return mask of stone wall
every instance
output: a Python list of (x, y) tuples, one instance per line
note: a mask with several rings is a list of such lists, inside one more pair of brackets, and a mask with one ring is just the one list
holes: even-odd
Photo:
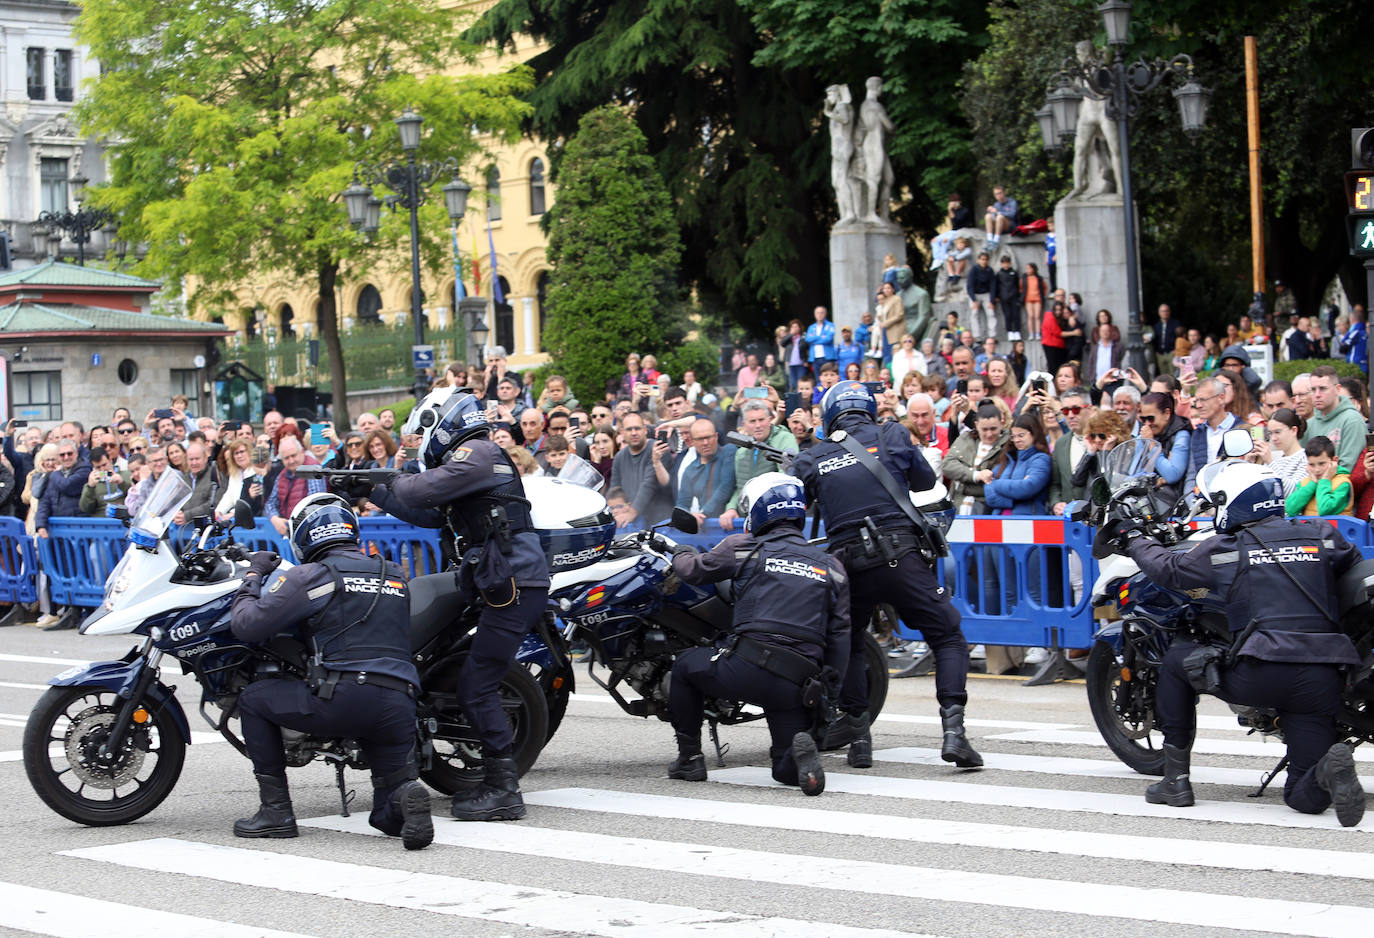
[[(0, 343), (0, 351), (11, 360), (11, 374), (58, 371), (61, 375), (61, 420), (79, 420), (87, 427), (108, 423), (115, 407), (128, 407), (140, 424), (149, 409), (168, 406), (173, 392), (171, 369), (194, 369), (196, 355), (206, 355), (207, 339), (196, 337), (185, 339), (118, 339), (6, 340)], [(13, 406), (13, 416), (47, 427), (60, 421), (50, 418), (26, 415), (24, 406)], [(133, 361), (138, 374), (131, 384), (122, 383), (118, 374), (121, 361)], [(210, 413), (208, 396), (191, 408), (200, 413)], [(202, 369), (198, 380), (202, 388), (210, 376), (209, 369)], [(99, 354), (99, 364), (93, 364), (93, 356)]]

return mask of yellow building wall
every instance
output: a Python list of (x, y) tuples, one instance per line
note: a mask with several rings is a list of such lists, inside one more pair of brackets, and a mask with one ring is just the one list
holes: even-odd
[[(534, 159), (542, 160), (544, 172), (545, 212), (554, 204), (555, 191), (548, 179), (549, 160), (543, 142), (524, 138), (513, 146), (483, 141), (488, 153), (463, 169), (462, 177), (474, 187), (458, 237), (465, 289), (472, 294), (472, 254), (475, 237), (481, 279), (481, 296), (488, 299), (489, 347), (498, 343), (498, 324), (492, 309), (492, 258), (488, 248), (485, 187), (487, 166), (496, 166), (500, 176), (499, 197), (502, 217), (490, 223), (498, 274), (510, 284), (504, 300), (511, 308), (514, 343), (506, 349), (511, 365), (517, 369), (542, 363), (549, 357), (540, 351), (541, 312), (538, 294), (539, 277), (549, 270), (545, 237), (538, 226), (542, 216), (532, 213), (529, 171)], [(237, 309), (223, 312), (224, 324), (245, 336), (256, 310), (264, 314), (262, 325), (280, 331), (282, 311), (288, 304), (292, 312), (292, 326), (297, 337), (317, 335), (318, 284), (269, 273), (245, 280), (237, 293)], [(348, 330), (355, 326), (359, 297), (369, 284), (377, 288), (382, 298), (381, 318), (388, 325), (408, 321), (411, 302), (409, 241), (403, 241), (392, 258), (379, 259), (365, 277), (352, 277), (346, 268), (340, 271), (335, 297), (346, 351)], [(441, 328), (453, 323), (455, 279), (451, 263), (436, 274), (422, 269), (421, 282), (429, 326)], [(491, 51), (480, 56), (476, 68), (496, 72), (536, 54), (539, 46), (522, 41), (513, 54)], [(491, 5), (492, 0), (456, 3), (477, 11)], [(202, 309), (194, 315), (207, 319), (215, 311)], [(472, 68), (455, 68), (453, 74), (471, 73)]]

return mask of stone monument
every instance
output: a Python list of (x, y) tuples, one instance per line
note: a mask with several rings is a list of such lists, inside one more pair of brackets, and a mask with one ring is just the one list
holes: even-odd
[[(1122, 173), (1117, 125), (1105, 115), (1105, 101), (1080, 82), (1078, 90), (1082, 95), (1077, 118), (1073, 170), (1074, 184), (1069, 194), (1056, 205), (1055, 216), (1058, 284), (1063, 288), (1080, 294), (1091, 311), (1108, 308), (1123, 325), (1128, 312), (1125, 210), (1120, 184)], [(1081, 63), (1091, 58), (1092, 44), (1082, 41), (1075, 47)]]
[(839, 218), (830, 235), (831, 319), (839, 326), (857, 327), (863, 312), (875, 309), (875, 295), (882, 277), (884, 255), (892, 253), (902, 264), (907, 256), (903, 230), (889, 219), (889, 202), (894, 179), (886, 145), (894, 127), (881, 101), (882, 79), (875, 76), (866, 81), (866, 96), (856, 114), (848, 86), (829, 85), (823, 112), (829, 123), (831, 142), (831, 180), (836, 196)]

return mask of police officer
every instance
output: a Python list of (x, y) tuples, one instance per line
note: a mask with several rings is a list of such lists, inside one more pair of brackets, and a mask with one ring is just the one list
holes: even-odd
[(936, 579), (933, 564), (943, 546), (943, 537), (933, 538), (909, 501), (908, 490), (923, 491), (935, 485), (935, 474), (900, 423), (876, 424), (876, 400), (861, 382), (844, 381), (833, 386), (821, 400), (823, 440), (796, 458), (791, 471), (803, 482), (810, 499), (818, 501), (832, 550), (843, 563), (850, 577), (851, 652), (840, 698), (841, 718), (828, 727), (822, 742), (827, 749), (850, 743), (847, 764), (860, 768), (872, 767), (864, 632), (877, 602), (891, 603), (907, 626), (919, 629), (936, 657), (936, 694), (943, 726), (942, 758), (961, 768), (982, 767), (983, 761), (965, 736), (964, 711), (967, 700), (968, 647), (960, 627), (960, 617)]
[(1195, 804), (1188, 775), (1198, 692), (1204, 690), (1228, 702), (1277, 710), (1290, 761), (1283, 799), (1291, 808), (1304, 813), (1321, 813), (1332, 804), (1342, 826), (1357, 825), (1364, 812), (1365, 794), (1356, 775), (1351, 748), (1337, 741), (1335, 718), (1343, 689), (1342, 665), (1358, 665), (1359, 655), (1338, 624), (1335, 578), (1361, 560), (1360, 553), (1331, 525), (1284, 518), (1282, 482), (1251, 463), (1234, 462), (1198, 484), (1217, 509), (1215, 523), (1219, 534), (1184, 553), (1172, 552), (1134, 529), (1122, 533), (1131, 557), (1153, 582), (1175, 589), (1209, 589), (1225, 596), (1233, 639), (1230, 652), (1186, 642), (1175, 642), (1164, 656), (1156, 691), (1156, 711), (1164, 737), (1165, 774), (1163, 780), (1147, 787), (1146, 801), (1178, 807)]
[(822, 674), (823, 665), (836, 685), (850, 657), (848, 580), (841, 566), (825, 552), (808, 544), (801, 534), (807, 510), (802, 488), (796, 479), (775, 471), (751, 479), (742, 490), (738, 507), (745, 520), (745, 533), (730, 535), (705, 554), (684, 546), (675, 552), (672, 570), (688, 583), (708, 583), (732, 579), (735, 596), (732, 632), (724, 648), (693, 648), (677, 656), (672, 669), (668, 707), (680, 755), (667, 771), (670, 778), (702, 782), (707, 776), (700, 740), (706, 697), (741, 700), (763, 706), (771, 737), (772, 777), (783, 784), (798, 785), (807, 796), (822, 793), (825, 779), (811, 728), (815, 719), (805, 700), (804, 688), (816, 693), (821, 688), (807, 685)]
[(384, 511), (418, 526), (449, 529), (460, 541), (462, 581), (467, 595), (481, 594), (485, 601), (470, 652), (459, 676), (458, 699), (482, 743), (484, 780), (472, 789), (454, 796), (451, 812), (459, 820), (515, 820), (527, 812), (518, 785), (518, 768), (512, 755), (513, 731), (500, 702), (499, 687), (525, 635), (535, 628), (545, 608), (550, 581), (545, 556), (533, 525), (519, 474), (506, 452), (488, 438), (491, 428), (482, 405), (468, 390), (442, 387), (430, 393), (411, 414), (402, 433), (421, 434), (420, 455), (425, 471), (402, 476), (373, 489), (370, 500)]
[(231, 629), (243, 641), (262, 642), (294, 626), (303, 634), (311, 653), (309, 680), (259, 680), (249, 684), (239, 696), (242, 735), (259, 784), (261, 805), (255, 816), (236, 821), (233, 832), (240, 837), (294, 837), (298, 835), (286, 779), (281, 727), (319, 735), (357, 738), (373, 773), (373, 805), (368, 823), (390, 836), (400, 836), (406, 849), (420, 849), (432, 843), (433, 828), (428, 791), (418, 781), (414, 751), (419, 675), (410, 660), (408, 591), (399, 565), (362, 555), (357, 519), (344, 500), (326, 492), (307, 497), (290, 513), (288, 535), (298, 565), (277, 576), (264, 592), (263, 580), (281, 561), (274, 552), (256, 552), (232, 604)]

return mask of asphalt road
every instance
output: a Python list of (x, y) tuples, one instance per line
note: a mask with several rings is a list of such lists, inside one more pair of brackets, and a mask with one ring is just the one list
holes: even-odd
[[(1204, 936), (1257, 934), (1367, 936), (1374, 927), (1374, 812), (1356, 829), (1340, 829), (1332, 815), (1302, 816), (1285, 808), (1276, 789), (1257, 801), (1245, 795), (1282, 752), (1240, 732), (1223, 704), (1205, 702), (1193, 775), (1200, 802), (1192, 810), (1149, 806), (1140, 795), (1148, 781), (1117, 764), (1093, 729), (1081, 681), (1034, 688), (990, 677), (970, 681), (969, 733), (990, 764), (981, 772), (960, 772), (938, 761), (939, 729), (931, 679), (894, 680), (884, 719), (874, 727), (875, 768), (863, 772), (827, 756), (828, 790), (815, 799), (768, 782), (766, 733), (760, 724), (724, 730), (730, 751), (706, 783), (671, 782), (663, 774), (675, 751), (668, 725), (627, 716), (583, 680), (561, 729), (524, 781), (530, 816), (518, 823), (464, 824), (448, 819), (446, 802), (435, 798), (437, 842), (424, 852), (406, 853), (396, 841), (368, 834), (364, 815), (341, 819), (332, 772), (319, 765), (290, 771), (296, 814), (306, 824), (297, 840), (243, 841), (229, 833), (233, 819), (253, 810), (256, 794), (249, 765), (222, 741), (192, 744), (179, 784), (163, 805), (138, 823), (102, 829), (75, 826), (47, 810), (28, 785), (19, 753), (24, 722), (50, 676), (78, 660), (119, 657), (131, 641), (42, 632), (23, 626), (0, 630), (0, 842), (0, 934), (133, 936), (382, 935), (826, 936), (909, 934), (949, 936)], [(197, 730), (196, 689), (187, 679), (169, 672)], [(366, 776), (350, 773), (361, 806), (370, 793)]]

